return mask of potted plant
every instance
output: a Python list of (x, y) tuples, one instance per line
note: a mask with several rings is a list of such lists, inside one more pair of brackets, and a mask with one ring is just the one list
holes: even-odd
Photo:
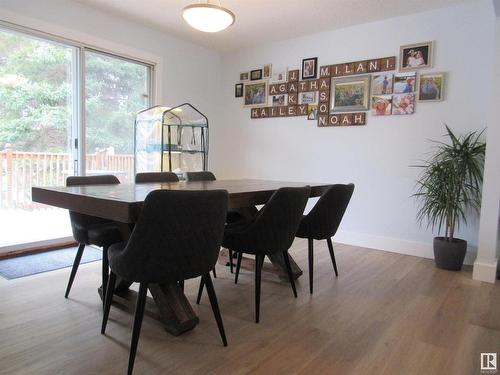
[(444, 236), (435, 237), (433, 244), (436, 267), (451, 270), (460, 270), (463, 264), (467, 247), (467, 241), (453, 237), (461, 222), (467, 224), (467, 214), (472, 211), (479, 212), (480, 206), (485, 151), (486, 145), (481, 139), (482, 132), (470, 132), (462, 136), (457, 137), (448, 126), (446, 126), (447, 134), (451, 143), (435, 142), (437, 146), (433, 155), (421, 165), (416, 166), (423, 169), (422, 173), (417, 181), (417, 191), (414, 195), (419, 201), (421, 205), (416, 217), (421, 224), (424, 220), (433, 230), (437, 227), (439, 235), (444, 228)]

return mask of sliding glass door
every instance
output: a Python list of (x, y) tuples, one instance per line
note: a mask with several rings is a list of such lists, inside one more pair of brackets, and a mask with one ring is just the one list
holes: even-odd
[(123, 182), (132, 181), (134, 172), (134, 157), (133, 150), (135, 113), (149, 106), (150, 92), (149, 66), (114, 56), (93, 51), (85, 51), (85, 118), (86, 174), (91, 175), (107, 173), (114, 174)]
[(132, 181), (134, 168), (133, 162), (134, 120), (136, 112), (150, 106), (152, 66), (144, 63), (101, 52), (89, 47), (38, 35), (5, 28), (0, 31), (0, 253), (24, 247), (35, 247), (54, 242), (63, 242), (71, 239), (71, 230), (67, 211), (33, 203), (31, 199), (31, 186), (65, 185), (66, 177), (74, 174), (89, 175), (111, 173), (117, 175), (122, 182)]
[(0, 225), (0, 247), (16, 245), (20, 243), (31, 243), (48, 239), (66, 237), (71, 234), (67, 212), (46, 206), (36, 204), (31, 201), (31, 186), (64, 185), (65, 178), (74, 173), (74, 160), (73, 143), (75, 126), (74, 119), (74, 61), (75, 48), (7, 31), (0, 31)]

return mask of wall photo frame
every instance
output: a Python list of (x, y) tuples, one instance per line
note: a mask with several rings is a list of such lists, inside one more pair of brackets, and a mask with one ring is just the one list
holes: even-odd
[(288, 68), (286, 67), (275, 67), (272, 69), (271, 76), (271, 82), (274, 83), (282, 83), (287, 82)]
[(429, 41), (427, 42), (418, 43), (406, 45), (400, 47), (399, 70), (402, 71), (406, 71), (423, 68), (432, 68), (433, 48), (433, 41)]
[(249, 80), (249, 76), (250, 76), (249, 72), (241, 72), (240, 75), (240, 81), (247, 81)]
[(262, 78), (263, 73), (262, 69), (255, 69), (257, 70), (252, 70), (250, 73), (250, 80), (252, 81), (257, 80), (261, 80)]
[(277, 95), (272, 95), (271, 98), (271, 106), (275, 107), (276, 106), (284, 106), (288, 104), (288, 94), (279, 94)]
[(235, 96), (236, 98), (243, 97), (243, 84), (241, 83), (237, 84), (235, 84)]
[(371, 91), (373, 95), (383, 95), (392, 94), (393, 90), (393, 74), (376, 74), (372, 76)]
[(267, 102), (268, 94), (268, 80), (261, 80), (259, 81), (251, 81), (243, 84), (244, 107), (252, 108), (257, 107), (261, 107), (266, 106)]
[(418, 102), (429, 102), (442, 101), (444, 98), (445, 73), (441, 72), (434, 73), (429, 73), (421, 74), (419, 78), (418, 91)]
[(370, 103), (369, 104), (371, 75), (361, 75), (359, 76), (337, 78), (332, 78), (330, 88), (331, 86), (330, 101), (330, 113), (349, 111), (368, 110)]
[(378, 116), (391, 115), (392, 107), (392, 96), (390, 95), (375, 95), (377, 96), (372, 96), (371, 108), (371, 112), (373, 116)]
[(263, 66), (263, 78), (268, 79), (270, 79), (272, 76), (272, 64), (267, 64)]
[(415, 93), (406, 93), (404, 94), (396, 94), (392, 96), (392, 115), (406, 115), (413, 114), (415, 110)]
[(405, 72), (401, 73), (397, 73), (394, 75), (393, 92), (394, 94), (413, 93), (416, 89), (416, 72)]
[(302, 60), (302, 80), (315, 79), (316, 79), (317, 76), (318, 58), (316, 57), (312, 58), (307, 58)]

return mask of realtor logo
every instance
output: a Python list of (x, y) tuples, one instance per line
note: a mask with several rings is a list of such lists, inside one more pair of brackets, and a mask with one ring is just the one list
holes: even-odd
[(497, 353), (481, 353), (481, 372), (484, 373), (497, 373)]

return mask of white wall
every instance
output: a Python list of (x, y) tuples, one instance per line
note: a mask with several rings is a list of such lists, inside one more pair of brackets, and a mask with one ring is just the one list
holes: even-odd
[(90, 44), (119, 53), (156, 60), (160, 64), (159, 81), (160, 97), (156, 98), (158, 103), (169, 105), (176, 105), (187, 101), (195, 105), (211, 119), (216, 119), (218, 104), (217, 95), (209, 95), (205, 93), (220, 89), (220, 54), (178, 39), (157, 31), (72, 1), (58, 0), (0, 0), (0, 19)]
[[(356, 187), (352, 201), (337, 237), (338, 241), (418, 255), (432, 257), (432, 238), (434, 234), (418, 225), (415, 218), (417, 208), (412, 197), (418, 170), (408, 167), (425, 157), (431, 146), (425, 139), (439, 139), (444, 133), (443, 122), (449, 124), (457, 133), (482, 129), (486, 126), (487, 98), (490, 86), (494, 19), (491, 2), (479, 1), (472, 4), (386, 20), (261, 46), (253, 49), (243, 49), (223, 56), (222, 95), (223, 126), (212, 132), (212, 167), (219, 176), (235, 178), (247, 177), (285, 180), (331, 182), (337, 183), (354, 182)], [(417, 104), (416, 114), (409, 116), (368, 117), (367, 126), (347, 128), (317, 128), (315, 121), (308, 121), (303, 117), (250, 120), (249, 109), (243, 109), (241, 100), (234, 98), (234, 85), (237, 81), (239, 72), (257, 68), (267, 63), (299, 69), (302, 58), (319, 56), (319, 65), (331, 64), (394, 55), (398, 55), (400, 45), (428, 40), (435, 40), (434, 70), (447, 72), (446, 98), (445, 102)], [(473, 248), (477, 245), (478, 219), (472, 218), (468, 228), (461, 228), (458, 236), (466, 239)], [(469, 263), (473, 258), (472, 253), (468, 258)]]
[(499, 218), (500, 188), (500, 108), (497, 103), (500, 103), (500, 1), (497, 1), (496, 12), (497, 16), (495, 30), (495, 50), (496, 54), (494, 67), (491, 75), (492, 79), (492, 85), (490, 93), (488, 115), (488, 140), (485, 165), (484, 178), (479, 236), (479, 242), (477, 258), (474, 264), (474, 271), (473, 275), (474, 279), (492, 282), (495, 280), (499, 253), (498, 249), (499, 245), (498, 240), (500, 228)]

